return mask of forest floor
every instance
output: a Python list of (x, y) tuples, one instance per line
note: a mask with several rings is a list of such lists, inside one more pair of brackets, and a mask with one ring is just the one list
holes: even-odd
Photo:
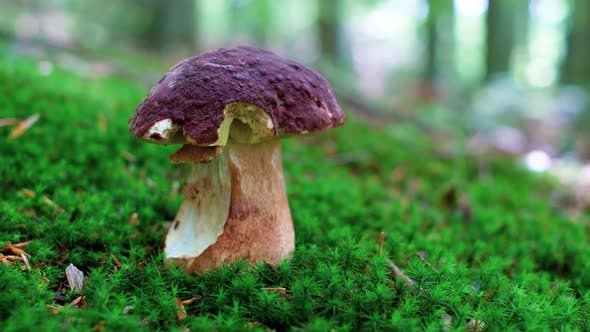
[[(292, 258), (274, 266), (241, 262), (196, 276), (164, 264), (162, 250), (167, 222), (172, 220), (181, 201), (178, 191), (187, 168), (170, 164), (166, 158), (176, 147), (146, 144), (129, 135), (127, 121), (146, 93), (144, 85), (115, 78), (89, 79), (56, 69), (47, 71), (34, 60), (11, 58), (0, 61), (0, 142), (0, 325), (3, 331), (52, 330), (228, 330), (258, 329), (326, 331), (331, 330), (481, 330), (496, 331), (519, 330), (586, 330), (590, 328), (590, 254), (587, 211), (571, 216), (555, 199), (556, 181), (529, 172), (513, 161), (496, 158), (476, 159), (461, 151), (461, 134), (456, 132), (456, 144), (445, 148), (408, 121), (377, 128), (352, 115), (342, 127), (318, 134), (283, 140), (283, 158), (288, 194), (296, 232), (297, 249)], [(72, 264), (85, 274), (81, 290), (68, 281), (65, 269)], [(30, 119), (25, 123), (8, 119)]]

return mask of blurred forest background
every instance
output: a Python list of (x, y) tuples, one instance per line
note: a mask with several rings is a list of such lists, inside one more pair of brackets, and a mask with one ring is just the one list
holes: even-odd
[(411, 121), (452, 150), (458, 145), (455, 133), (461, 132), (461, 148), (475, 153), (498, 154), (519, 158), (533, 171), (553, 170), (567, 181), (576, 181), (590, 187), (590, 166), (584, 166), (590, 159), (590, 42), (590, 2), (584, 0), (217, 0), (4, 0), (0, 4), (0, 36), (9, 46), (3, 60), (22, 55), (38, 57), (40, 72), (51, 72), (56, 65), (92, 77), (120, 75), (140, 80), (150, 87), (170, 66), (186, 57), (214, 48), (246, 44), (267, 48), (316, 68), (331, 81), (342, 105), (348, 112), (359, 114), (378, 124)]

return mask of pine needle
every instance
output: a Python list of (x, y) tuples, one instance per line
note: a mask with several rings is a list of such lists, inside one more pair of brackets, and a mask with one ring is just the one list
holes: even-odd
[(20, 119), (12, 118), (6, 118), (4, 119), (0, 119), (0, 127), (5, 126), (15, 125), (19, 125), (22, 121)]
[(19, 137), (24, 134), (24, 132), (28, 130), (32, 125), (36, 123), (40, 116), (39, 113), (35, 113), (23, 121), (19, 122), (17, 126), (17, 127), (13, 129), (9, 135), (10, 140), (11, 139), (15, 139)]

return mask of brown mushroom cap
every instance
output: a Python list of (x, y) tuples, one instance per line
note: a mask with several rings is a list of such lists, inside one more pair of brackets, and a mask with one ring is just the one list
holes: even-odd
[[(344, 122), (345, 116), (337, 104), (329, 83), (318, 73), (298, 63), (281, 57), (269, 51), (245, 46), (235, 48), (212, 51), (184, 60), (167, 72), (139, 106), (130, 120), (129, 127), (135, 137), (144, 138), (149, 129), (161, 120), (169, 119), (174, 126), (181, 127), (183, 136), (188, 140), (200, 145), (214, 144), (219, 138), (218, 130), (224, 119), (224, 108), (230, 103), (241, 102), (253, 105), (265, 111), (272, 120), (274, 136), (284, 134), (298, 134), (319, 131), (340, 125)], [(150, 141), (158, 141), (158, 137), (151, 137)]]

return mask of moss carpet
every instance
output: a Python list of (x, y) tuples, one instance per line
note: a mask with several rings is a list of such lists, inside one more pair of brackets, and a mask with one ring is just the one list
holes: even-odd
[[(150, 145), (132, 138), (127, 129), (127, 120), (147, 91), (137, 83), (116, 79), (89, 80), (58, 70), (42, 76), (35, 61), (5, 57), (0, 62), (0, 118), (25, 118), (38, 113), (40, 118), (17, 138), (9, 139), (13, 126), (0, 126), (0, 255), (0, 331), (58, 330), (65, 331), (217, 330), (340, 331), (482, 330), (475, 322), (484, 322), (486, 331), (534, 330), (586, 330), (590, 328), (590, 255), (587, 212), (573, 219), (551, 201), (554, 184), (507, 161), (492, 159), (479, 162), (462, 153), (440, 154), (435, 141), (407, 122), (377, 129), (351, 115), (345, 126), (322, 134), (283, 140), (283, 158), (287, 187), (296, 233), (297, 249), (293, 257), (277, 266), (240, 262), (194, 277), (163, 263), (162, 249), (167, 223), (173, 219), (181, 200), (178, 193), (186, 168), (169, 164), (166, 158), (176, 148)], [(86, 275), (83, 290), (71, 290), (64, 271), (72, 263)], [(413, 282), (412, 286), (390, 272), (390, 258)], [(29, 254), (27, 269), (19, 248)], [(381, 248), (377, 243), (381, 231), (385, 235)], [(32, 241), (23, 248), (8, 245)]]

